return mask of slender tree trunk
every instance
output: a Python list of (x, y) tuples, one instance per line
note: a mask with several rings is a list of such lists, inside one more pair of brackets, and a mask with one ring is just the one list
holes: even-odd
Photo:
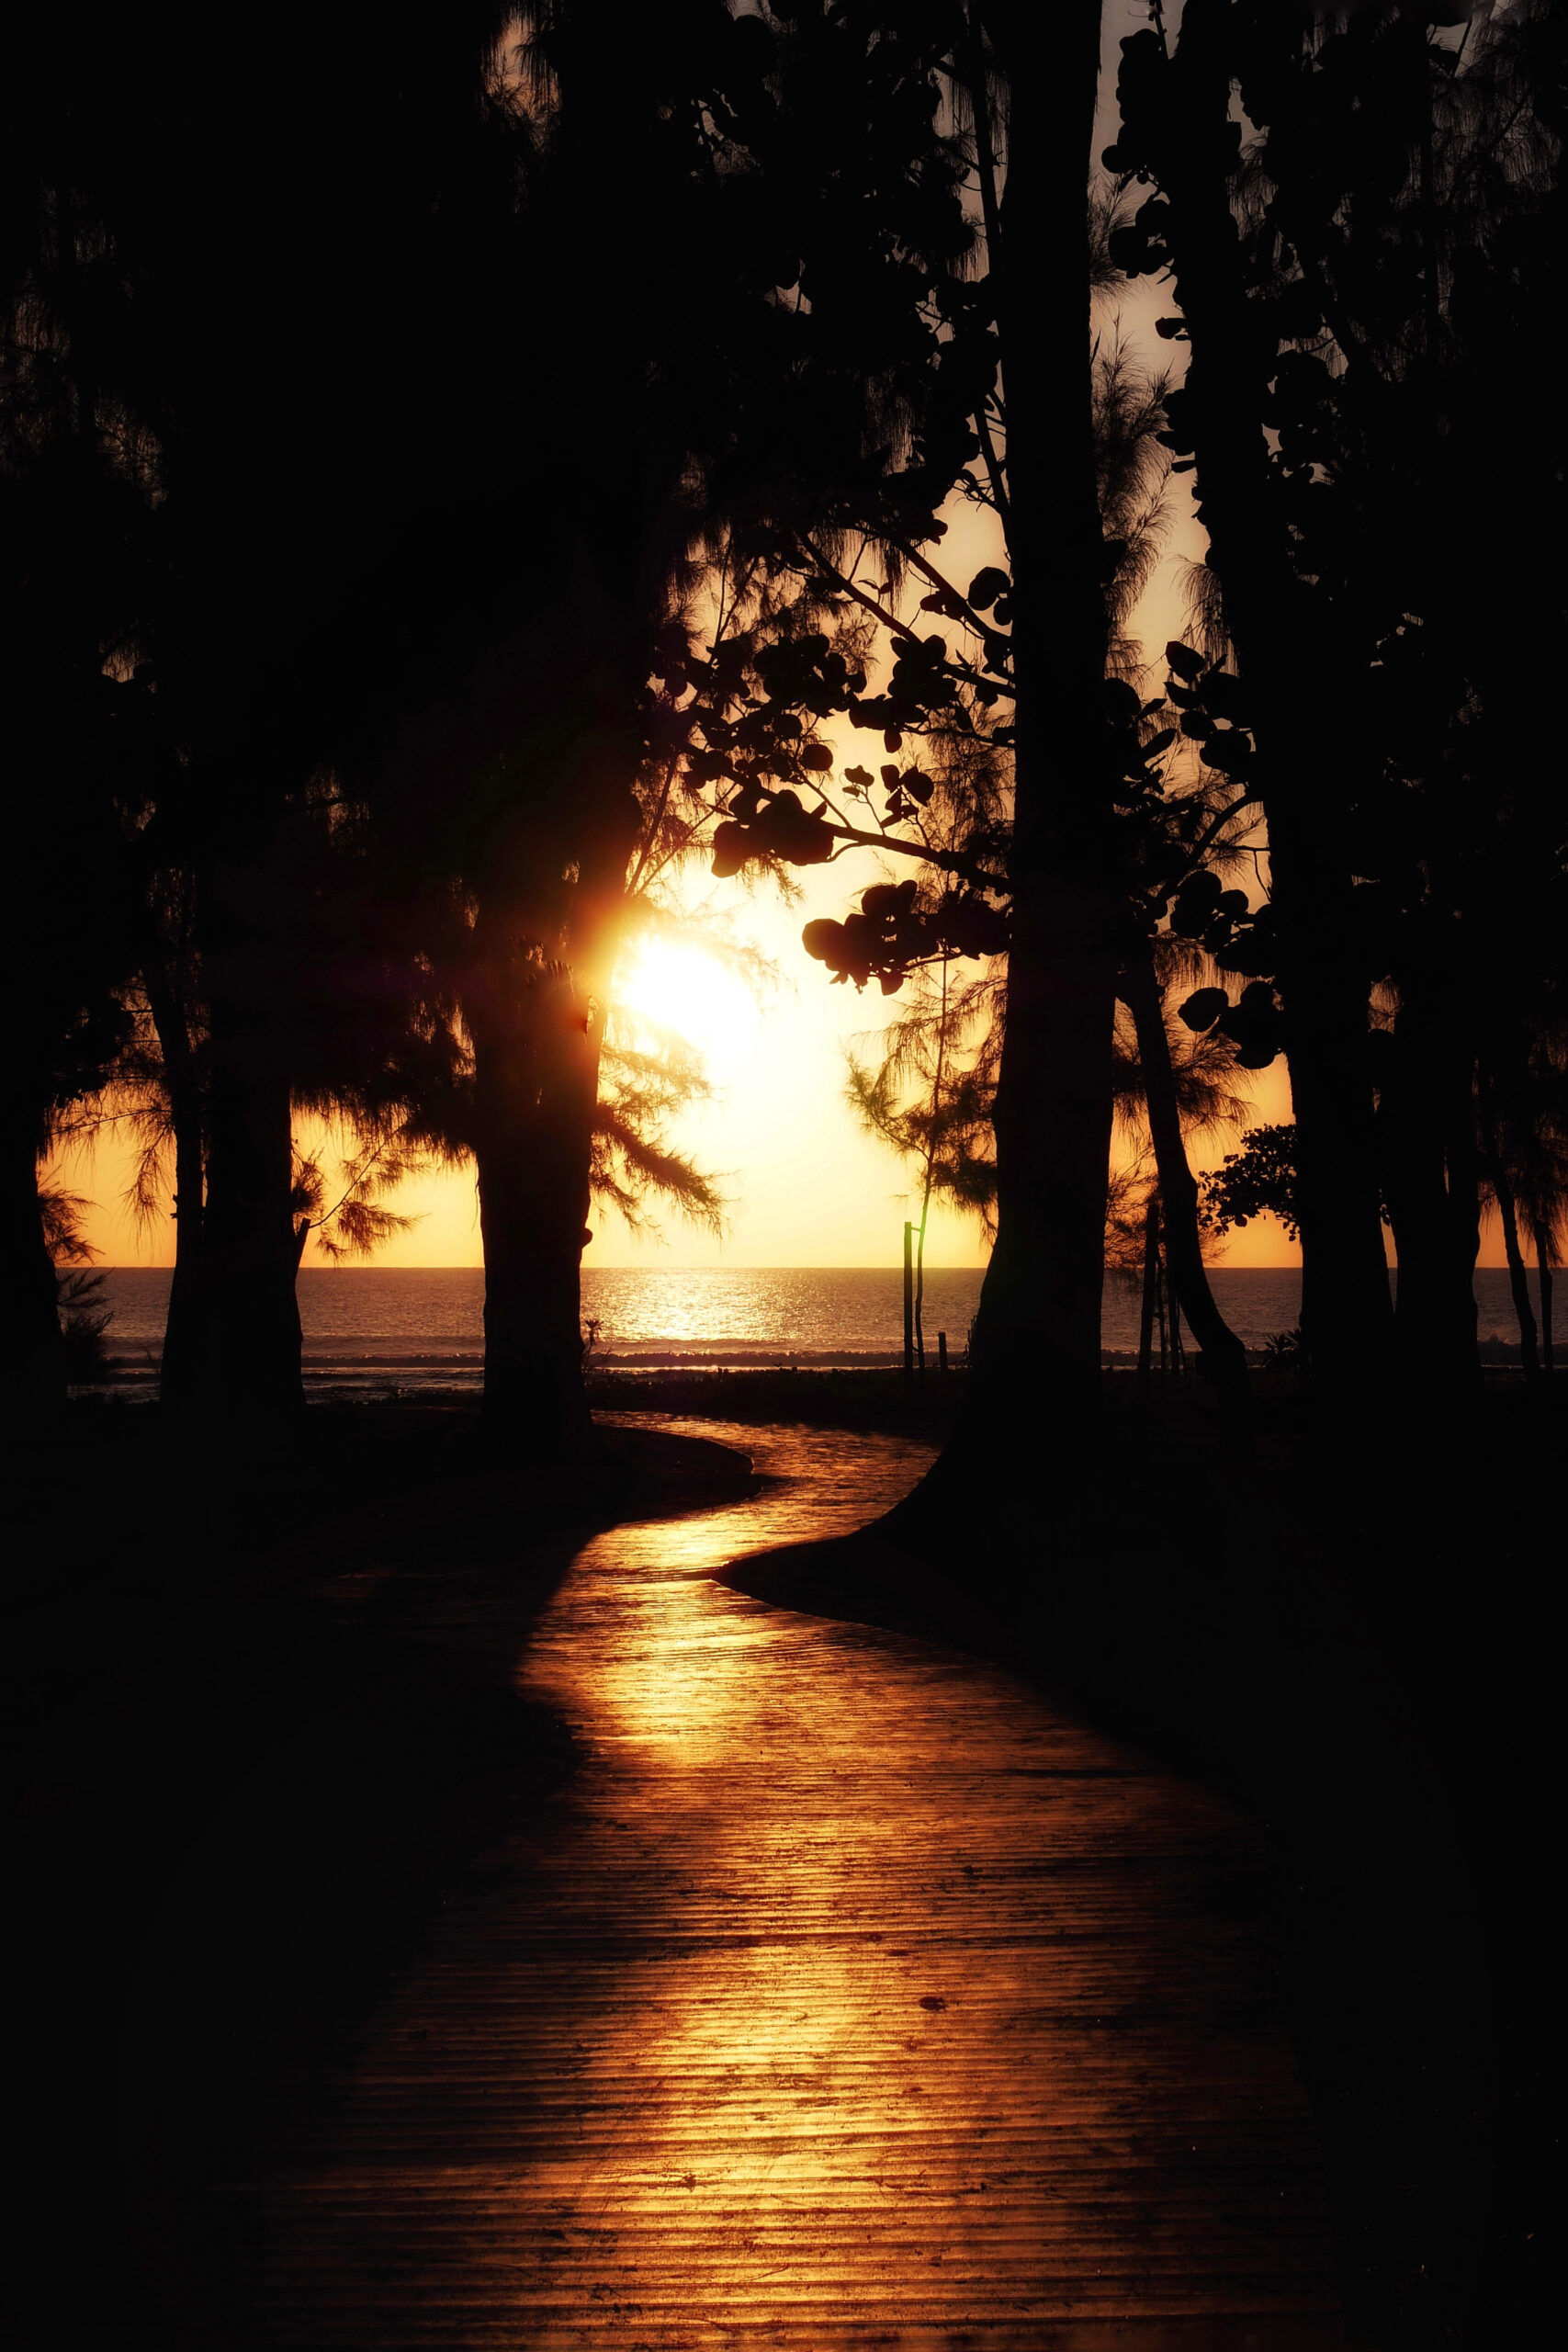
[(205, 1149), (203, 1103), (194, 1065), (186, 1012), (175, 990), (151, 968), (144, 976), (150, 1008), (161, 1046), (175, 1148), (175, 1250), (162, 1360), (160, 1390), (164, 1404), (187, 1408), (199, 1394), (202, 1375), (198, 1325), (201, 1309), (201, 1274), (205, 1194)]
[(6, 1115), (5, 1221), (6, 1295), (8, 1302), (7, 1327), (3, 1349), (8, 1412), (27, 1425), (63, 1407), (65, 1396), (64, 1345), (58, 1310), (55, 1271), (44, 1239), (38, 1188), (38, 1137), (43, 1120), (13, 1103)]
[(932, 1193), (935, 1158), (939, 1144), (942, 1081), (944, 1076), (949, 968), (946, 957), (942, 958), (938, 1048), (933, 1081), (931, 1130), (925, 1165), (917, 1254), (914, 1313), (917, 1352), (922, 1376), (925, 1366), (923, 1323), (924, 1252), (929, 1210)]
[(1534, 1229), (1540, 1314), (1540, 1336), (1542, 1370), (1548, 1379), (1554, 1375), (1553, 1282), (1551, 1260), (1551, 1236), (1538, 1224)]
[(914, 1299), (914, 1333), (917, 1362), (922, 1378), (925, 1367), (925, 1356), (923, 1325), (923, 1257), (925, 1242), (925, 1213), (922, 1207), (922, 1218), (917, 1233)]
[(1201, 1351), (1203, 1369), (1227, 1411), (1244, 1410), (1249, 1395), (1246, 1350), (1217, 1308), (1201, 1256), (1198, 1192), (1185, 1148), (1159, 987), (1150, 962), (1141, 958), (1126, 966), (1120, 983), (1122, 998), (1133, 1013), (1159, 1181), (1167, 1255), (1177, 1302)]
[(1529, 1288), (1519, 1240), (1514, 1192), (1501, 1163), (1495, 1138), (1489, 1135), (1490, 1176), (1497, 1204), (1502, 1228), (1512, 1297), (1520, 1333), (1521, 1367), (1527, 1382), (1539, 1381), (1540, 1374), (1537, 1329), (1529, 1297)]
[(172, 1113), (175, 1139), (175, 1251), (161, 1369), (161, 1397), (165, 1404), (187, 1405), (198, 1390), (201, 1374), (198, 1327), (201, 1309), (205, 1205), (205, 1154), (202, 1114), (199, 1100), (172, 1089)]
[(1137, 1371), (1137, 1392), (1140, 1404), (1147, 1403), (1151, 1381), (1153, 1340), (1159, 1272), (1159, 1211), (1157, 1193), (1152, 1193), (1146, 1204), (1145, 1252)]

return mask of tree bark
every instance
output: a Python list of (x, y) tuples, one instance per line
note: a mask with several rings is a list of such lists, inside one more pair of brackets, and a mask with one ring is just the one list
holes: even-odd
[(186, 1405), (191, 1401), (200, 1379), (199, 1345), (196, 1331), (200, 1311), (205, 1209), (205, 1138), (201, 1103), (182, 1091), (171, 1101), (175, 1140), (175, 1252), (161, 1368), (160, 1394), (164, 1404)]
[(592, 1420), (582, 1380), (580, 1272), (589, 1204), (591, 1137), (604, 1013), (565, 964), (510, 956), (496, 935), (502, 918), (480, 916), (489, 949), (483, 1006), (471, 1011), (476, 1083), (475, 1140), (485, 1262), (485, 1363), (482, 1426), (520, 1461), (582, 1460), (592, 1451)]
[(293, 1182), (291, 1089), (277, 1040), (221, 1001), (213, 1001), (205, 1203), (198, 1264), (193, 1286), (196, 1379), (182, 1404), (273, 1419), (290, 1417), (302, 1409), (301, 1335), (296, 1289), (298, 1253), (291, 1201)]
[(1489, 1136), (1489, 1175), (1495, 1196), (1502, 1226), (1511, 1293), (1520, 1334), (1521, 1367), (1527, 1383), (1540, 1381), (1541, 1369), (1538, 1349), (1538, 1332), (1529, 1297), (1529, 1289), (1519, 1241), (1516, 1204), (1513, 1190), (1505, 1171), (1494, 1138)]
[(1151, 965), (1142, 958), (1129, 963), (1122, 974), (1121, 992), (1134, 1016), (1147, 1111), (1158, 1172), (1167, 1255), (1178, 1310), (1184, 1315), (1202, 1353), (1202, 1368), (1228, 1413), (1245, 1412), (1250, 1389), (1244, 1345), (1225, 1322), (1214, 1300), (1201, 1256), (1198, 1192), (1185, 1148), (1159, 988)]
[(1538, 1225), (1533, 1231), (1537, 1257), (1538, 1284), (1540, 1306), (1540, 1338), (1542, 1370), (1548, 1380), (1554, 1376), (1553, 1279), (1551, 1260), (1551, 1236)]
[(192, 1052), (186, 1014), (175, 990), (150, 962), (143, 975), (152, 1020), (159, 1038), (175, 1148), (175, 1250), (161, 1366), (160, 1395), (164, 1405), (187, 1408), (199, 1393), (202, 1375), (197, 1326), (201, 1310), (201, 1268), (205, 1193), (205, 1146), (203, 1103)]
[(1382, 1085), (1376, 1125), (1379, 1167), (1394, 1239), (1398, 1269), (1394, 1330), (1401, 1380), (1407, 1393), (1461, 1395), (1474, 1389), (1480, 1378), (1473, 1272), (1479, 1232), (1472, 1138), (1467, 1150), (1449, 1098), (1462, 1092), (1463, 1125), (1473, 1130), (1467, 1050), (1456, 1050), (1450, 1022), (1407, 1006), (1400, 1014)]
[[(1231, 87), (1228, 0), (1187, 0), (1173, 68), (1173, 126), (1159, 169), (1175, 206), (1173, 266), (1193, 352), (1190, 373), (1201, 519), (1210, 537), (1209, 561), (1224, 587), (1227, 626), (1258, 715), (1256, 732), (1281, 951), (1278, 983), (1291, 1020), (1289, 1061), (1298, 1139), (1303, 1330), (1318, 1390), (1359, 1396), (1376, 1385), (1392, 1334), (1392, 1315), (1373, 1160), (1372, 1095), (1366, 1046), (1368, 991), (1351, 918), (1351, 886), (1316, 741), (1300, 727), (1302, 680), (1314, 667), (1312, 595), (1293, 576), (1277, 514), (1263, 425), (1257, 314), (1247, 300), (1226, 180)], [(1316, 668), (1332, 693), (1332, 658)]]
[(1141, 1301), (1140, 1329), (1137, 1366), (1137, 1395), (1140, 1405), (1147, 1405), (1151, 1383), (1153, 1340), (1159, 1272), (1159, 1210), (1157, 1193), (1150, 1194), (1145, 1212), (1145, 1258)]
[[(595, 1447), (583, 1379), (580, 1267), (587, 1232), (599, 1068), (628, 864), (639, 818), (635, 795), (636, 750), (626, 729), (606, 729), (569, 752), (550, 806), (515, 822), (491, 859), (481, 886), (474, 983), (468, 1006), (475, 1056), (475, 1143), (486, 1266), (484, 1431), (519, 1460), (585, 1459)], [(561, 883), (568, 857), (575, 880)]]
[(1051, 1503), (1059, 1524), (1086, 1498), (1102, 1410), (1100, 1323), (1116, 970), (1109, 813), (1087, 755), (1100, 728), (1107, 631), (1092, 427), (1086, 216), (1090, 143), (1100, 62), (1100, 8), (1085, 7), (1059, 30), (1055, 74), (1047, 84), (1033, 66), (1033, 12), (1016, 5), (980, 10), (1010, 91), (1007, 181), (989, 263), (998, 288), (1002, 363), (1009, 412), (1008, 495), (1017, 695), (1008, 1011), (995, 1103), (997, 1235), (975, 1322), (968, 1392), (949, 1442), (928, 1481), (895, 1521), (914, 1534), (932, 1506), (967, 1511), (975, 1477), (1040, 1480), (1042, 1442), (1050, 1446), (1058, 1483)]

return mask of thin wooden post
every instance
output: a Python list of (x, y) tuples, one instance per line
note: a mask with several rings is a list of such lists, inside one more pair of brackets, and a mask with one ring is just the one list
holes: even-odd
[(905, 1377), (912, 1381), (914, 1367), (913, 1249), (914, 1225), (907, 1220), (904, 1226), (903, 1288), (904, 1308), (904, 1346)]
[(945, 1378), (948, 1369), (947, 1334), (943, 1331), (938, 1331), (939, 1374)]

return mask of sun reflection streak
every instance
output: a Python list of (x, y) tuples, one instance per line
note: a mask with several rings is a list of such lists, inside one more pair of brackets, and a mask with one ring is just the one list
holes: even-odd
[(856, 1525), (908, 1487), (925, 1457), (897, 1440), (701, 1426), (749, 1450), (777, 1481), (738, 1508), (613, 1530), (588, 1542), (535, 1631), (519, 1680), (572, 1720), (587, 1758), (562, 1795), (501, 1848), (386, 2008), (341, 2112), (268, 2202), (279, 2280), (271, 2343), (314, 2345), (325, 2295), (338, 2343), (544, 2347), (771, 2346), (821, 2352), (850, 2345), (1070, 2351), (1077, 2324), (1115, 2319), (1128, 2352), (1166, 2342), (1129, 2324), (1240, 2312), (1291, 2329), (1258, 2340), (1307, 2352), (1338, 2340), (1308, 2112), (1279, 2019), (1239, 2031), (1225, 2019), (1259, 2005), (1255, 1930), (1203, 1917), (1194, 1888), (1257, 1860), (1257, 1835), (1219, 1803), (1112, 1743), (992, 1667), (867, 1624), (768, 1607), (705, 1573), (746, 1550)]

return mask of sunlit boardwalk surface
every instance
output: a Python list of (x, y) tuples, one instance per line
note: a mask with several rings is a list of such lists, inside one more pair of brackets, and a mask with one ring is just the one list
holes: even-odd
[[(894, 1439), (717, 1430), (793, 1483), (723, 1512), (612, 1531), (581, 1551), (519, 1668), (525, 1688), (569, 1715), (586, 1754), (571, 1783), (475, 1868), (378, 2013), (329, 2115), (293, 2131), (264, 2185), (267, 2251), (257, 2339), (279, 2346), (768, 2346), (1312, 2347), (1339, 2342), (1311, 2122), (1254, 1927), (1258, 1833), (1214, 1798), (1100, 1734), (999, 1669), (908, 1634), (773, 1608), (711, 1581), (704, 1571), (750, 1548), (854, 1525), (908, 1484), (924, 1457)], [(460, 1636), (464, 1577), (456, 1573), (444, 1602)]]

